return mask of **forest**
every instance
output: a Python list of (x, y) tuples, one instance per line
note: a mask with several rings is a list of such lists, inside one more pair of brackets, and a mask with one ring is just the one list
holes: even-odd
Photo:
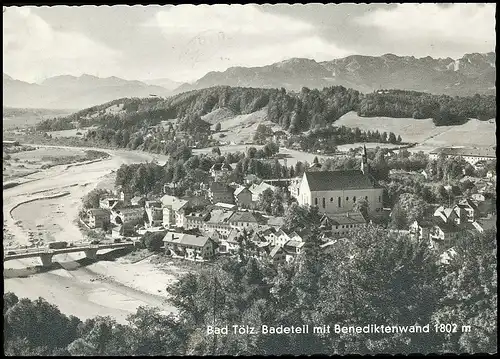
[[(168, 288), (169, 302), (179, 310), (179, 315), (161, 315), (157, 309), (142, 307), (129, 316), (126, 324), (119, 324), (111, 317), (96, 317), (83, 321), (73, 316), (67, 316), (41, 298), (37, 300), (21, 299), (10, 293), (4, 293), (4, 350), (6, 355), (70, 355), (74, 356), (115, 355), (282, 355), (341, 354), (479, 353), (494, 353), (497, 349), (497, 251), (496, 230), (462, 237), (455, 246), (456, 256), (447, 264), (441, 264), (437, 253), (425, 243), (411, 240), (408, 236), (389, 232), (376, 226), (358, 229), (349, 240), (340, 241), (326, 249), (321, 248), (318, 233), (313, 230), (305, 239), (304, 252), (294, 262), (276, 267), (266, 260), (258, 260), (253, 257), (254, 249), (247, 237), (240, 238), (240, 249), (236, 257), (225, 258), (215, 264), (186, 275)], [(430, 334), (412, 333), (389, 334), (385, 333), (340, 334), (266, 335), (260, 333), (244, 335), (206, 335), (207, 325), (241, 324), (259, 328), (262, 324), (274, 326), (283, 325), (363, 325), (367, 323), (382, 325), (430, 325)], [(291, 205), (286, 214), (286, 223), (319, 226), (319, 214)], [(444, 323), (470, 326), (470, 330), (450, 332), (440, 327)]]

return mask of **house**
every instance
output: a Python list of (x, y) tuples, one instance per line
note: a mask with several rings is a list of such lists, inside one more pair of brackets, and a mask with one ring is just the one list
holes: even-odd
[(188, 201), (172, 196), (168, 195), (164, 195), (161, 199), (163, 216), (162, 221), (164, 228), (177, 227), (182, 227), (184, 219), (182, 215), (184, 210), (188, 208)]
[(317, 163), (313, 163), (308, 167), (307, 171), (313, 172), (316, 171), (320, 171), (322, 167), (322, 166), (319, 162)]
[(106, 209), (98, 208), (94, 208), (96, 209), (90, 209), (87, 211), (88, 217), (88, 224), (90, 228), (103, 228), (110, 224), (110, 211)]
[(285, 222), (284, 217), (276, 216), (268, 216), (267, 219), (267, 225), (274, 228), (278, 229), (284, 226)]
[(254, 202), (258, 202), (263, 192), (268, 189), (272, 190), (273, 192), (277, 190), (277, 187), (268, 184), (264, 182), (259, 183), (261, 184), (252, 184), (249, 190), (251, 192), (252, 196), (252, 201)]
[(434, 224), (432, 222), (426, 221), (414, 221), (409, 227), (409, 233), (412, 238), (419, 240), (424, 240), (429, 239), (430, 231)]
[[(123, 204), (124, 206), (128, 206), (133, 205), (132, 202), (132, 197), (131, 193), (128, 189), (121, 187), (119, 187), (116, 192), (118, 197)], [(137, 205), (137, 204), (138, 203), (134, 204)]]
[(432, 246), (441, 250), (442, 249), (450, 248), (453, 244), (454, 241), (459, 235), (462, 231), (460, 228), (453, 223), (440, 223), (433, 225), (430, 229), (429, 234), (429, 238), (431, 241)]
[(166, 253), (170, 255), (192, 260), (207, 259), (214, 257), (217, 245), (211, 238), (207, 237), (175, 232), (167, 232), (163, 240)]
[(300, 187), (300, 184), (302, 177), (296, 177), (292, 179), (291, 178), (290, 184), (288, 188), (289, 192), (292, 197), (297, 199), (299, 196), (300, 190), (299, 192)]
[(484, 202), (486, 199), (485, 195), (480, 193), (476, 193), (471, 195), (471, 199), (477, 204), (479, 202)]
[(241, 207), (247, 207), (251, 205), (252, 203), (252, 194), (249, 189), (243, 186), (239, 186), (235, 191), (234, 194), (234, 198), (237, 205)]
[(221, 239), (219, 244), (219, 248), (218, 248), (220, 253), (234, 253), (238, 251), (239, 245), (238, 239), (242, 234), (239, 230), (235, 229), (232, 229), (229, 233), (226, 238)]
[(205, 222), (208, 218), (210, 214), (206, 211), (203, 212), (191, 212), (187, 214), (182, 214), (183, 218), (183, 223), (182, 227), (188, 230), (193, 229), (197, 229), (204, 230), (205, 226)]
[(305, 244), (305, 242), (296, 240), (289, 240), (283, 247), (283, 248), (285, 252), (285, 258), (287, 262), (290, 262), (294, 260), (297, 256), (301, 254), (302, 248)]
[(457, 212), (452, 208), (446, 208), (443, 206), (439, 206), (435, 211), (433, 215), (436, 217), (441, 219), (443, 223), (452, 223), (456, 224), (459, 223), (459, 218)]
[(204, 231), (216, 230), (221, 236), (226, 237), (230, 233), (233, 228), (229, 222), (229, 218), (233, 215), (234, 211), (229, 211), (218, 209), (214, 209), (209, 212), (207, 219), (205, 221)]
[(468, 222), (474, 222), (478, 216), (479, 214), (478, 208), (477, 205), (471, 200), (466, 198), (461, 200), (460, 200), (458, 204), (454, 206), (454, 210), (461, 222), (467, 221)]
[(207, 208), (214, 209), (231, 210), (236, 210), (237, 208), (238, 207), (234, 204), (230, 204), (220, 202), (213, 205), (207, 207)]
[(246, 185), (251, 185), (258, 181), (259, 181), (259, 177), (253, 174), (249, 174), (244, 177), (244, 181)]
[(213, 182), (210, 186), (209, 191), (209, 198), (212, 203), (216, 203), (221, 202), (232, 204), (234, 203), (234, 189), (222, 183), (217, 182)]
[(464, 160), (473, 165), (481, 161), (496, 160), (496, 147), (483, 147), (481, 148), (475, 147), (471, 148), (439, 148), (429, 153), (429, 160), (437, 160), (440, 156), (444, 156), (445, 158), (452, 157), (462, 157)]
[(124, 208), (112, 210), (111, 214), (111, 218), (113, 223), (118, 225), (122, 225), (126, 228), (129, 228), (141, 223), (144, 219), (144, 213), (145, 211), (143, 207), (128, 207)]
[(145, 197), (141, 196), (135, 196), (130, 199), (130, 205), (135, 206), (139, 206), (143, 204), (141, 203), (145, 201)]
[(359, 211), (353, 211), (351, 212), (340, 213), (334, 214), (324, 214), (321, 220), (322, 225), (330, 235), (335, 236), (343, 236), (356, 229), (366, 225), (367, 221)]
[(490, 215), (488, 216), (480, 219), (472, 223), (472, 225), (474, 225), (476, 231), (480, 233), (484, 233), (486, 231), (490, 229), (496, 229), (497, 216), (495, 215)]
[(233, 169), (229, 164), (225, 163), (216, 163), (211, 167), (209, 172), (214, 179), (216, 181), (217, 181), (223, 176), (230, 173)]
[(163, 220), (163, 210), (161, 201), (146, 201), (145, 206), (146, 216), (147, 214), (148, 220), (146, 226), (149, 227), (157, 227), (162, 226)]
[(286, 263), (286, 253), (282, 246), (274, 246), (269, 253), (269, 256), (274, 265), (281, 265), (285, 263)]
[(116, 207), (117, 208), (122, 204), (119, 198), (115, 197), (107, 197), (99, 200), (99, 208), (103, 209), (107, 209), (111, 210), (115, 208)]
[(250, 229), (257, 230), (261, 226), (266, 224), (266, 219), (262, 215), (258, 213), (251, 212), (235, 211), (230, 218), (229, 216), (228, 222), (232, 228), (235, 228), (241, 230), (246, 229), (248, 232)]

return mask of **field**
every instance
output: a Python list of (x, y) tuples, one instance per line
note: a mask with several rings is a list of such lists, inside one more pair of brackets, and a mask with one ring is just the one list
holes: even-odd
[(45, 119), (69, 115), (75, 111), (69, 110), (63, 110), (41, 109), (25, 109), (9, 108), (3, 107), (3, 125), (4, 129), (23, 128), (27, 127), (32, 126)]
[(267, 108), (263, 109), (250, 114), (234, 116), (229, 109), (218, 109), (202, 117), (204, 120), (212, 124), (211, 128), (214, 129), (217, 123), (221, 123), (221, 132), (213, 135), (214, 137), (220, 141), (229, 144), (243, 144), (252, 141), (257, 128), (260, 123), (270, 127), (275, 131), (281, 129), (279, 126), (267, 120)]
[(68, 130), (54, 131), (50, 131), (46, 133), (48, 134), (55, 138), (64, 137), (78, 137), (83, 138), (87, 131), (96, 127), (87, 127), (89, 128), (74, 129)]
[(420, 145), (433, 147), (444, 146), (492, 146), (496, 145), (496, 124), (494, 120), (486, 121), (479, 121), (475, 119), (471, 119), (465, 124), (457, 126), (435, 126), (431, 119), (425, 119), (419, 120), (408, 118), (366, 117), (360, 117), (354, 112), (349, 112), (335, 122), (335, 126), (344, 126), (352, 128), (358, 127), (362, 130), (367, 131), (367, 130), (384, 132), (392, 132), (402, 137), (403, 142), (419, 143)]

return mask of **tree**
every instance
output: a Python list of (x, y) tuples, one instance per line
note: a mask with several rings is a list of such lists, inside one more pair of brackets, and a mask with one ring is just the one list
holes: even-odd
[(144, 245), (147, 249), (151, 251), (156, 252), (160, 251), (163, 246), (163, 241), (165, 234), (164, 232), (151, 232), (147, 231), (144, 235), (142, 239)]
[(431, 325), (443, 323), (464, 323), (458, 325), (471, 325), (471, 331), (458, 330), (452, 333), (441, 333), (439, 338), (443, 344), (441, 350), (446, 351), (474, 353), (495, 353), (497, 349), (497, 237), (496, 229), (471, 236), (462, 236), (454, 247), (456, 253), (445, 268), (444, 274), (440, 279), (438, 285), (443, 287), (444, 295), (440, 297), (440, 307), (433, 315)]
[(111, 195), (111, 192), (107, 190), (98, 188), (92, 190), (84, 196), (83, 201), (82, 199), (83, 209), (99, 208), (99, 203), (100, 199), (101, 199), (108, 195)]
[(219, 147), (216, 147), (212, 148), (212, 154), (216, 155), (217, 156), (221, 156), (221, 151)]
[(272, 212), (273, 202), (275, 198), (274, 193), (271, 189), (270, 190), (269, 188), (262, 192), (263, 193), (259, 196), (258, 207), (259, 209), (266, 212), (266, 213), (271, 214)]
[(178, 355), (184, 352), (186, 345), (187, 337), (187, 333), (184, 327), (170, 315), (168, 316), (160, 314), (159, 308), (153, 308), (139, 307), (136, 313), (130, 315), (127, 319), (132, 330), (132, 341), (131, 346), (133, 355)]
[(367, 200), (366, 200), (362, 198), (357, 200), (353, 207), (354, 210), (358, 211), (362, 214), (365, 219), (368, 218), (369, 205)]
[(215, 130), (216, 132), (220, 132), (221, 130), (221, 124), (220, 122), (215, 125)]
[(249, 149), (248, 147), (247, 153), (247, 157), (251, 159), (253, 159), (255, 156), (257, 152), (257, 149), (254, 147), (250, 147)]

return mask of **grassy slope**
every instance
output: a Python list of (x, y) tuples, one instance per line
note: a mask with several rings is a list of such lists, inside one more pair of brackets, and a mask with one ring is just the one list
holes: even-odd
[(354, 112), (350, 112), (340, 118), (335, 124), (337, 126), (358, 127), (362, 130), (367, 130), (384, 132), (393, 132), (397, 135), (401, 136), (404, 142), (415, 142), (429, 146), (491, 146), (496, 145), (496, 125), (494, 121), (480, 121), (473, 119), (464, 125), (454, 126), (442, 126), (438, 127), (434, 125), (431, 119), (416, 120), (409, 118), (367, 117), (360, 117)]

